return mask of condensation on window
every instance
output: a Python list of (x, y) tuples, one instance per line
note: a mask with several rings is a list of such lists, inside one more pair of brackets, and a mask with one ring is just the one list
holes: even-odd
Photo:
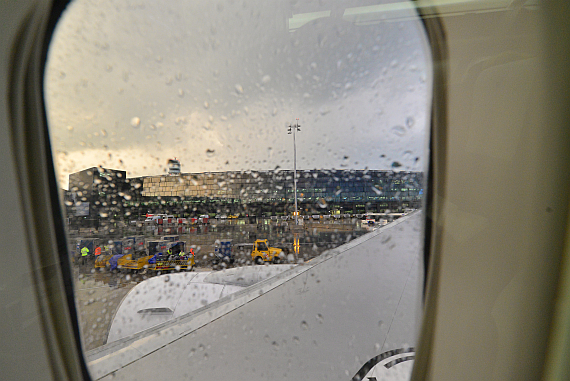
[[(425, 196), (426, 141), (431, 103), (432, 67), (428, 40), (421, 21), (410, 2), (352, 0), (348, 1), (99, 1), (75, 0), (64, 11), (50, 45), (45, 82), (45, 97), (54, 159), (62, 197), (83, 347), (95, 380), (120, 371), (101, 363), (101, 354), (132, 344), (136, 337), (153, 334), (181, 322), (194, 322), (185, 329), (190, 342), (171, 361), (186, 361), (172, 376), (184, 378), (186, 366), (200, 369), (195, 378), (216, 378), (223, 374), (221, 362), (255, 378), (278, 374), (285, 378), (313, 372), (311, 365), (330, 359), (326, 372), (343, 377), (384, 377), (387, 373), (406, 376), (413, 361), (413, 333), (398, 341), (399, 330), (415, 331), (403, 315), (417, 315), (420, 253), (422, 234), (420, 212)], [(207, 330), (195, 322), (205, 316), (233, 322), (204, 336)], [(240, 339), (256, 346), (249, 355), (221, 350), (218, 343), (237, 346)], [(342, 313), (364, 311), (377, 304), (369, 315), (373, 328), (359, 317), (349, 319)], [(326, 346), (325, 330), (339, 332), (338, 345)], [(153, 374), (124, 366), (119, 370), (136, 378)], [(273, 365), (265, 369), (255, 352), (268, 353)], [(279, 293), (283, 295), (263, 308), (256, 305)], [(340, 297), (335, 303), (327, 299), (333, 292)], [(413, 228), (397, 222), (404, 217)], [(148, 351), (158, 355), (160, 346)]]

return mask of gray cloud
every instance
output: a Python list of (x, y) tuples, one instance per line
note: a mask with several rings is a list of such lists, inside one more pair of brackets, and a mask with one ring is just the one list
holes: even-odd
[[(46, 97), (51, 134), (61, 176), (85, 166), (99, 165), (127, 169), (130, 175), (156, 174), (163, 170), (167, 157), (179, 157), (187, 172), (253, 169), (292, 168), (292, 140), (284, 127), (298, 118), (303, 128), (298, 137), (298, 168), (364, 168), (387, 169), (396, 160), (404, 164), (405, 168), (420, 170), (423, 163), (414, 159), (423, 156), (431, 83), (431, 64), (425, 35), (419, 19), (382, 21), (386, 16), (375, 11), (372, 1), (333, 2), (223, 1), (218, 2), (156, 1), (117, 2), (116, 1), (74, 1), (60, 22), (51, 46), (46, 74)], [(357, 9), (364, 16), (346, 17), (345, 8)], [(303, 24), (315, 12), (331, 13)], [(287, 22), (294, 15), (291, 26), (301, 26), (292, 32)]]

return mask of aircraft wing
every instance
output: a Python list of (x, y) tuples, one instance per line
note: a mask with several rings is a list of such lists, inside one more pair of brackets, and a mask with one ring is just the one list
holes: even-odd
[[(360, 373), (361, 377), (379, 360), (385, 365), (392, 358), (410, 361), (413, 357), (421, 295), (421, 275), (422, 213), (416, 212), (382, 228), (356, 239), (317, 258), (253, 285), (188, 314), (139, 333), (106, 345), (88, 353), (87, 360), (94, 379), (110, 379), (124, 374), (133, 379), (141, 377), (160, 379), (164, 374), (173, 379), (215, 380), (232, 379), (262, 380), (275, 379), (312, 379), (345, 380)], [(393, 360), (389, 365), (400, 363)]]

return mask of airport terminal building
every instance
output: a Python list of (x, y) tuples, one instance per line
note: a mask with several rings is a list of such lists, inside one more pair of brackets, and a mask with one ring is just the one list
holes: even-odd
[[(89, 217), (97, 219), (106, 216), (120, 218), (119, 214), (128, 213), (130, 219), (139, 218), (147, 213), (170, 213), (184, 218), (201, 214), (219, 214), (261, 217), (277, 215), (292, 215), (295, 198), (293, 170), (263, 171), (240, 171), (193, 173), (174, 173), (125, 179), (125, 172), (92, 167), (80, 172), (70, 175), (70, 194), (75, 194), (77, 205), (77, 192), (82, 192), (83, 198), (78, 201), (82, 203), (83, 214), (87, 209), (84, 203), (88, 203)], [(410, 208), (420, 208), (423, 194), (423, 174), (419, 172), (402, 172), (371, 170), (297, 170), (297, 201), (300, 214), (354, 214), (370, 212), (399, 211)], [(82, 179), (81, 186), (91, 189), (86, 199), (85, 192), (78, 188), (79, 181), (71, 181), (72, 177)], [(76, 216), (77, 209), (69, 211)]]

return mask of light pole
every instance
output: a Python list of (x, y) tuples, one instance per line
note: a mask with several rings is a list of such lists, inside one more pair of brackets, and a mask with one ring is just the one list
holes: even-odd
[(295, 225), (298, 225), (298, 215), (297, 192), (297, 186), (296, 163), (296, 131), (300, 131), (300, 126), (298, 122), (299, 118), (296, 118), (296, 124), (292, 126), (291, 123), (288, 127), (288, 134), (293, 134), (294, 146), (294, 190), (295, 212)]

